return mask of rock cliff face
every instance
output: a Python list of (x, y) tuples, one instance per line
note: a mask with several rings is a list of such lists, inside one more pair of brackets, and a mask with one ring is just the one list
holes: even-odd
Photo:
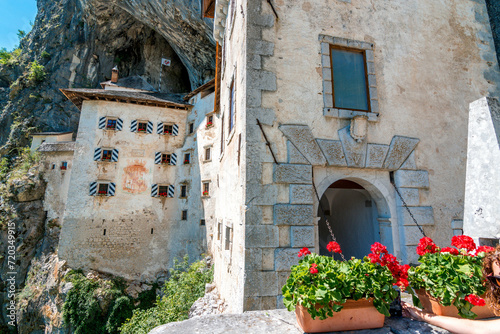
[[(0, 65), (0, 145), (8, 144), (0, 153), (7, 154), (10, 148), (28, 144), (30, 131), (77, 131), (79, 112), (57, 89), (73, 87), (97, 88), (101, 82), (110, 78), (112, 66), (118, 65), (121, 77), (132, 75), (143, 75), (154, 87), (158, 87), (161, 70), (161, 91), (172, 93), (185, 93), (213, 77), (215, 47), (211, 37), (210, 22), (201, 18), (199, 0), (152, 1), (58, 0), (38, 0), (38, 12), (32, 31), (21, 42), (21, 54), (13, 65)], [(28, 79), (28, 65), (35, 59), (45, 67), (46, 78), (36, 84)], [(172, 66), (160, 68), (161, 57), (172, 59)]]
[[(211, 33), (211, 20), (202, 19), (199, 0), (141, 0), (37, 0), (38, 12), (32, 31), (20, 42), (20, 52), (13, 61), (0, 67), (0, 156), (13, 156), (19, 147), (29, 145), (30, 133), (42, 131), (77, 131), (79, 116), (79, 110), (59, 92), (59, 88), (98, 88), (100, 82), (110, 79), (112, 66), (118, 65), (120, 77), (141, 75), (154, 87), (163, 92), (174, 93), (186, 93), (214, 77), (215, 48)], [(38, 173), (30, 171), (11, 186), (6, 193), (0, 194), (0, 225), (15, 221), (15, 244), (17, 252), (17, 267), (16, 286), (23, 289), (23, 305), (18, 311), (18, 320), (25, 324), (19, 328), (20, 333), (39, 332), (40, 326), (45, 326), (55, 332), (68, 332), (60, 322), (60, 308), (65, 292), (60, 280), (67, 270), (58, 260), (56, 253), (60, 226), (58, 221), (47, 221), (43, 205), (44, 183)], [(30, 78), (29, 65), (35, 60), (44, 67), (45, 79), (37, 81)], [(0, 250), (3, 255), (7, 253), (8, 231), (5, 225), (0, 230)], [(5, 305), (7, 288), (6, 276), (0, 278), (0, 303)], [(4, 306), (0, 312), (0, 332), (5, 331), (6, 315)], [(7, 260), (3, 256), (0, 260), (1, 273), (6, 273)], [(161, 58), (171, 59), (171, 66), (161, 68)], [(42, 282), (44, 289), (29, 288), (29, 284), (37, 286), (36, 282)]]

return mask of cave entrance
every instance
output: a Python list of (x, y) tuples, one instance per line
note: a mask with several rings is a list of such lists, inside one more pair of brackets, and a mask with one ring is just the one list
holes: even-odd
[(330, 255), (326, 248), (326, 246), (332, 239), (325, 220), (328, 220), (335, 236), (342, 249), (345, 258), (348, 259), (353, 256), (360, 259), (367, 255), (370, 251), (370, 246), (375, 242), (381, 242), (388, 247), (389, 251), (392, 251), (392, 235), (390, 225), (386, 226), (388, 222), (387, 218), (379, 218), (379, 211), (375, 200), (369, 191), (358, 183), (351, 180), (341, 179), (331, 184), (326, 190), (322, 196), (318, 210), (318, 216), (320, 219), (318, 224), (319, 242), (319, 250), (321, 255)]

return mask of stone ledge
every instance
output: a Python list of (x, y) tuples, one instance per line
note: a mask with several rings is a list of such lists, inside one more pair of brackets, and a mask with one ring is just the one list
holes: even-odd
[[(230, 333), (261, 334), (281, 334), (285, 333), (290, 334), (301, 334), (304, 332), (298, 328), (294, 311), (290, 312), (285, 309), (278, 310), (251, 311), (240, 314), (232, 314), (212, 315), (197, 317), (182, 321), (171, 323), (154, 328), (149, 334), (199, 333), (209, 334)], [(422, 322), (416, 321), (406, 318), (395, 317), (393, 318), (386, 318), (383, 328), (370, 330), (364, 330), (344, 332), (337, 332), (335, 333), (355, 334), (353, 333), (366, 334), (391, 334), (414, 333), (448, 334), (449, 332), (441, 328)]]

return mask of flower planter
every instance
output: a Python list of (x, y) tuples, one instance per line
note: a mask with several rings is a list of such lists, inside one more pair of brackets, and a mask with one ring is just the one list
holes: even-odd
[[(423, 289), (414, 289), (425, 311), (438, 315), (453, 317), (457, 318), (461, 318), (458, 314), (458, 310), (454, 305), (446, 306), (441, 305), (437, 299), (431, 296)], [(488, 318), (495, 317), (495, 314), (486, 306), (473, 306), (471, 311), (478, 315), (475, 319), (483, 319)]]
[(301, 305), (297, 305), (295, 311), (298, 324), (303, 331), (309, 333), (314, 333), (340, 331), (380, 328), (384, 326), (385, 316), (377, 311), (373, 304), (372, 300), (361, 299), (356, 301), (352, 300), (347, 300), (340, 312), (334, 312), (333, 316), (321, 321), (319, 318), (313, 319), (306, 309)]

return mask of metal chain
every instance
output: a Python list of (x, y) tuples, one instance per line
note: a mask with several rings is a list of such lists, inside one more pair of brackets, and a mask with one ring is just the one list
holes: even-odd
[(399, 197), (403, 204), (403, 205), (409, 214), (415, 224), (419, 229), (422, 234), (426, 237), (426, 235), (423, 230), (421, 226), (420, 226), (410, 210), (408, 206), (404, 200), (402, 196), (393, 179), (391, 177), (391, 183), (395, 189)]

